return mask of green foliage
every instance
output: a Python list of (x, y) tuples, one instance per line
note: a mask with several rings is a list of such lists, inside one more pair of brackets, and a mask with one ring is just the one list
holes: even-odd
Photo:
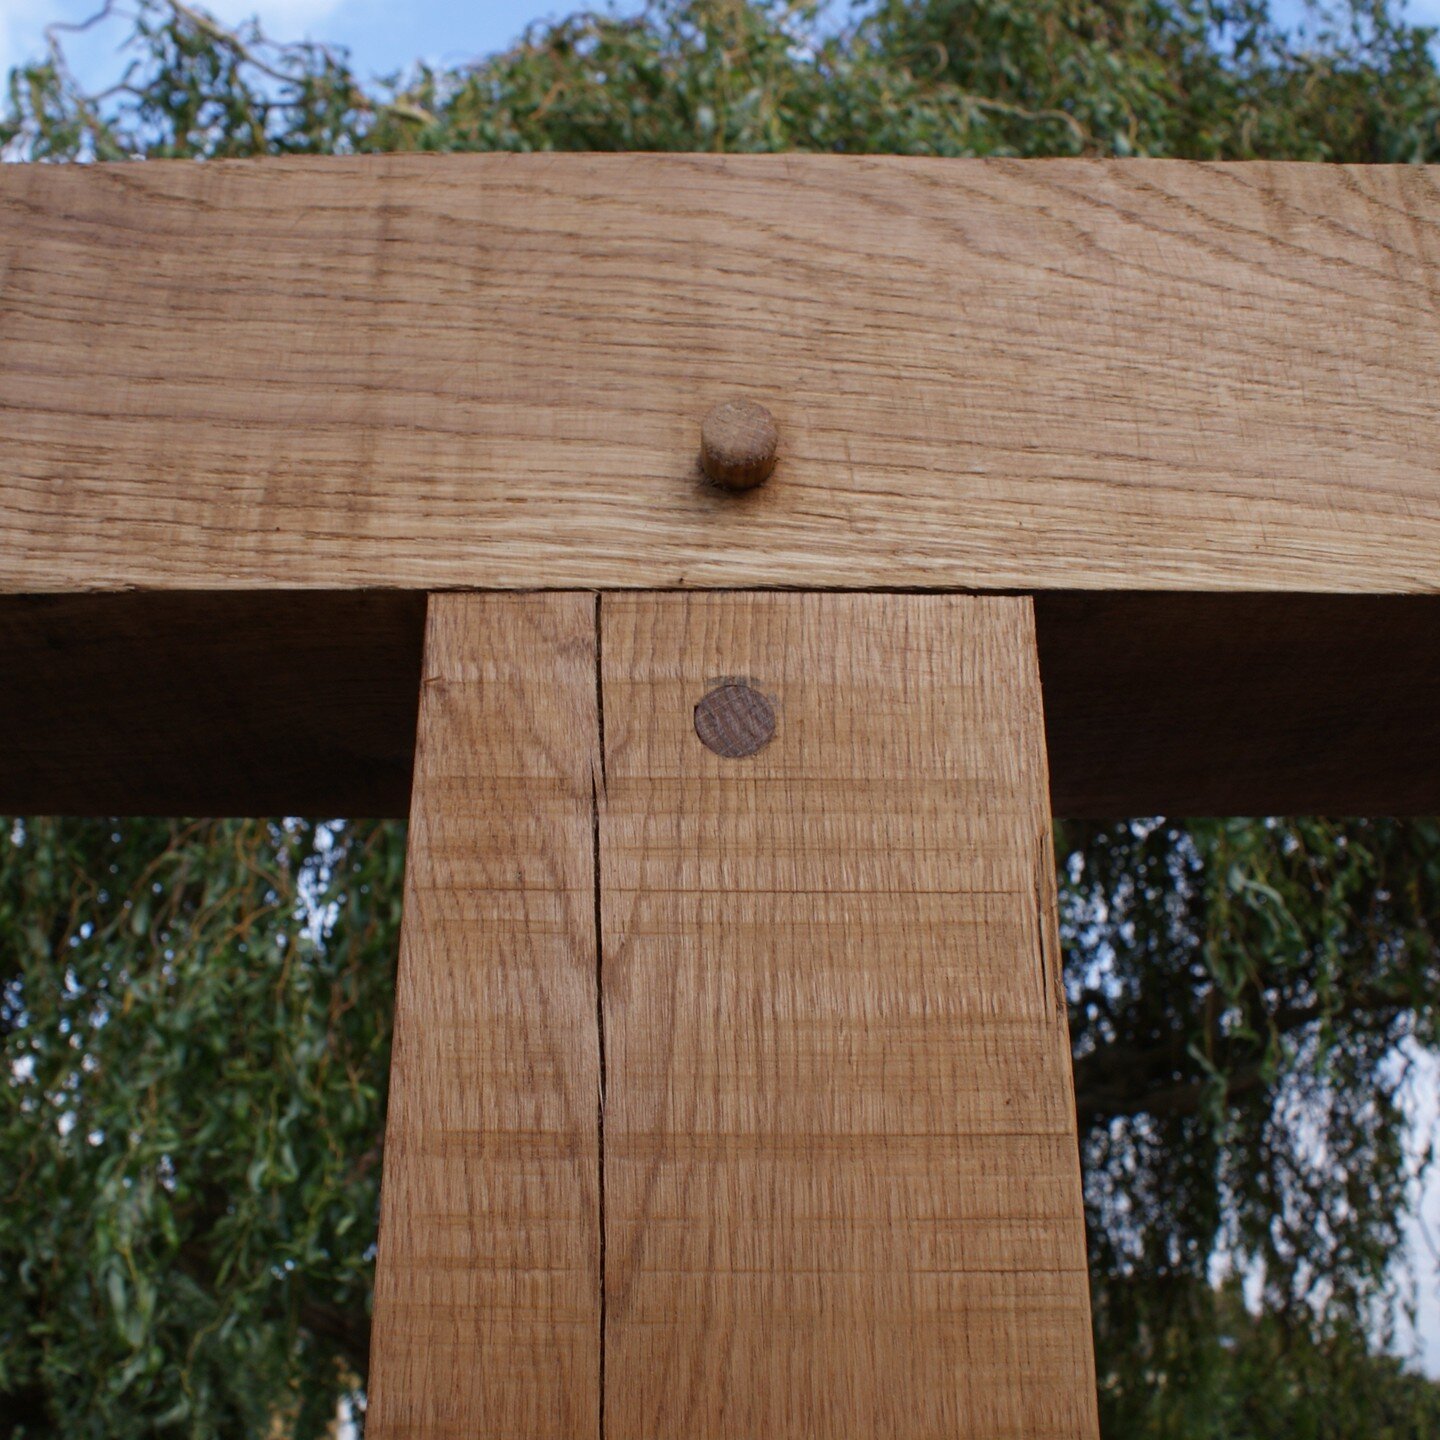
[[(403, 835), (388, 825), (31, 821), (0, 843), (0, 1149), (0, 1436), (318, 1435), (364, 1371)], [(1436, 1388), (1371, 1353), (1367, 1337), (1395, 1311), (1391, 1271), (1407, 1179), (1402, 1102), (1406, 1056), (1437, 1040), (1440, 827), (1431, 822), (1286, 820), (1067, 826), (1061, 844), (1062, 898), (1105, 1434), (1195, 1440), (1440, 1434)], [(532, 29), (514, 48), (469, 67), (363, 81), (341, 53), (228, 30), (175, 0), (140, 0), (136, 12), (100, 14), (124, 42), (124, 78), (101, 95), (83, 90), (60, 48), (10, 76), (0, 144), (12, 158), (63, 160), (479, 149), (807, 150), (954, 155), (1160, 155), (1365, 161), (1440, 159), (1440, 85), (1427, 36), (1381, 0), (1314, 9), (1304, 38), (1281, 30), (1263, 0), (887, 0), (844, 15), (785, 0), (657, 0), (637, 19), (585, 13)], [(1257, 1316), (1213, 1278), (1227, 1268), (1257, 1289)]]
[[(317, 1436), (364, 1371), (403, 846), (398, 825), (17, 821), (0, 848), (0, 1061), (12, 1078), (0, 1098), (0, 1403), (19, 1436), (261, 1435)], [(1406, 1177), (1398, 1051), (1437, 1040), (1440, 827), (1433, 822), (1299, 820), (1067, 825), (1061, 840), (1062, 905), (1106, 1434), (1183, 1440), (1356, 1435), (1355, 1415), (1386, 1416), (1395, 1437), (1432, 1434), (1440, 1391), (1367, 1354), (1363, 1335), (1393, 1297), (1388, 1278)], [(1259, 1284), (1265, 1308), (1255, 1320), (1209, 1281), (1217, 1256)]]
[(278, 1413), (302, 1436), (320, 1434), (365, 1364), (403, 843), (401, 827), (325, 827), (293, 822), (70, 822), (20, 821), (0, 844), (0, 1039), (8, 1081), (0, 1097), (0, 1434), (82, 1437), (264, 1435)]
[[(884, 52), (901, 58), (932, 54), (934, 79), (1015, 109), (990, 116), (991, 143), (974, 153), (1147, 155), (1202, 159), (1278, 158), (1299, 160), (1398, 161), (1435, 158), (1439, 92), (1426, 31), (1404, 24), (1386, 4), (1358, 4), (1311, 11), (1313, 38), (1298, 40), (1275, 23), (1264, 0), (1169, 3), (1165, 0), (935, 0), (919, 6), (891, 0), (879, 12)], [(1061, 114), (1071, 116), (1084, 140), (1030, 123), (1028, 117)]]
[(1440, 89), (1426, 31), (1404, 23), (1389, 4), (1361, 1), (1313, 11), (1309, 35), (1298, 38), (1273, 21), (1266, 0), (893, 0), (846, 12), (797, 0), (655, 0), (637, 19), (585, 12), (531, 30), (515, 47), (466, 69), (414, 69), (374, 84), (356, 75), (341, 51), (268, 42), (252, 24), (232, 33), (177, 0), (140, 0), (123, 81), (101, 95), (88, 95), (69, 71), (62, 48), (13, 74), (0, 144), (28, 159), (206, 156), (417, 150), (800, 150), (951, 155), (1152, 155), (1369, 161), (1429, 160), (1440, 156)]
[(1188, 1313), (1166, 1334), (1157, 1336), (1145, 1370), (1123, 1374), (1130, 1402), (1116, 1409), (1116, 1371), (1101, 1375), (1102, 1432), (1132, 1440), (1148, 1437), (1184, 1437), (1189, 1440), (1422, 1440), (1440, 1433), (1440, 1386), (1405, 1370), (1395, 1357), (1375, 1354), (1364, 1332), (1345, 1320), (1297, 1323), (1296, 1317), (1271, 1313), (1251, 1314), (1234, 1284), (1217, 1291), (1208, 1287), (1194, 1291)]
[(1389, 1283), (1406, 1197), (1405, 1057), (1440, 1040), (1440, 823), (1301, 819), (1063, 826), (1062, 911), (1105, 1431), (1123, 1436), (1344, 1435), (1359, 1431), (1292, 1430), (1277, 1387), (1274, 1427), (1232, 1428), (1246, 1387), (1266, 1379), (1218, 1344), (1222, 1321), (1211, 1279), (1218, 1258), (1252, 1278), (1278, 1333), (1308, 1338), (1310, 1371), (1327, 1355), (1354, 1355), (1366, 1325), (1381, 1322), (1395, 1297)]

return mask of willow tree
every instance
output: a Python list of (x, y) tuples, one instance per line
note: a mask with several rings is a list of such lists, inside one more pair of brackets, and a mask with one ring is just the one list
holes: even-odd
[[(0, 844), (0, 1034), (8, 1079), (0, 1103), (0, 1435), (320, 1435), (346, 1395), (362, 1408), (403, 843), (401, 826), (337, 821), (49, 821), (11, 821)], [(1429, 821), (1152, 820), (1062, 827), (1058, 847), (1104, 1426), (1115, 1437), (1415, 1436), (1440, 1430), (1440, 1394), (1375, 1348), (1405, 1299), (1393, 1272), (1412, 1168), (1403, 1101), (1410, 1058), (1437, 1040), (1440, 825)], [(636, 19), (583, 14), (533, 29), (510, 50), (459, 70), (411, 67), (382, 82), (362, 80), (340, 52), (231, 31), (173, 0), (140, 0), (138, 12), (99, 16), (124, 42), (125, 67), (106, 91), (89, 94), (68, 67), (63, 42), (12, 75), (0, 140), (9, 156), (40, 161), (461, 149), (791, 149), (955, 155), (1134, 155), (1410, 162), (1440, 159), (1440, 84), (1427, 37), (1382, 2), (1312, 12), (1303, 37), (1279, 28), (1265, 4), (1146, 0), (895, 0), (844, 17), (796, 4), (659, 0)]]

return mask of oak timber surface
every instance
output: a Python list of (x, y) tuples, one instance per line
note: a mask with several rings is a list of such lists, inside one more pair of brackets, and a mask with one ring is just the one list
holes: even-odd
[(380, 1440), (594, 1440), (599, 1415), (599, 1075), (594, 908), (593, 767), (597, 757), (594, 599), (590, 595), (435, 598), (430, 606), (407, 868), (373, 1327), (368, 1432)]
[[(17, 592), (128, 588), (945, 587), (1031, 590), (1116, 588), (1430, 592), (1440, 589), (1440, 185), (1434, 168), (770, 156), (422, 156), (0, 168), (0, 588)], [(698, 481), (699, 423), (715, 401), (757, 399), (778, 419), (782, 459), (771, 482), (750, 496), (721, 495)]]
[[(1055, 918), (1039, 688), (1030, 601), (1016, 598), (731, 594), (603, 597), (600, 608), (605, 761), (600, 833), (605, 1038), (606, 1436), (614, 1440), (810, 1437), (814, 1440), (1078, 1440), (1095, 1435), (1094, 1388), (1075, 1121)], [(708, 750), (695, 735), (695, 705), (712, 685), (742, 678), (774, 703), (775, 737), (751, 757), (731, 760)]]

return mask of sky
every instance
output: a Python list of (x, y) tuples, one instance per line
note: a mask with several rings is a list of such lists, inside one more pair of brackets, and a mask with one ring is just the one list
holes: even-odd
[[(266, 32), (279, 39), (309, 38), (347, 45), (362, 74), (383, 74), (406, 67), (412, 60), (463, 62), (508, 46), (530, 22), (560, 16), (586, 6), (553, 0), (379, 0), (210, 0), (203, 6), (230, 25), (257, 14)], [(99, 10), (101, 0), (0, 0), (0, 72), (43, 51), (45, 26), (57, 22), (74, 23)], [(603, 0), (593, 0), (589, 8), (603, 8)]]
[[(528, 24), (586, 8), (582, 0), (412, 0), (398, 4), (391, 0), (208, 0), (205, 6), (221, 20), (232, 24), (255, 15), (273, 38), (319, 40), (347, 46), (360, 73), (374, 76), (401, 69), (418, 58), (456, 64), (502, 49), (518, 37)], [(13, 65), (43, 52), (45, 26), (55, 23), (76, 23), (96, 12), (102, 0), (0, 0), (0, 76)], [(1412, 1221), (1409, 1255), (1420, 1284), (1419, 1346), (1426, 1370), (1440, 1376), (1440, 1277), (1426, 1238)], [(96, 39), (71, 45), (82, 74), (106, 76), (107, 46), (113, 46), (118, 32), (112, 27)], [(1436, 1242), (1440, 1244), (1440, 1174), (1438, 1170), (1418, 1208)], [(1416, 22), (1440, 25), (1440, 0), (1412, 0), (1407, 15)], [(1299, 13), (1301, 6), (1293, 0), (1277, 0), (1278, 11)], [(638, 0), (622, 0), (621, 10), (638, 9)], [(604, 8), (604, 0), (589, 0), (590, 8)], [(1433, 1114), (1422, 1101), (1420, 1111)]]
[[(533, 21), (555, 18), (581, 8), (606, 9), (606, 0), (401, 0), (202, 0), (203, 6), (230, 25), (257, 15), (267, 33), (278, 40), (313, 39), (348, 46), (361, 75), (381, 75), (403, 68), (420, 57), (433, 62), (462, 63), (506, 47)], [(0, 0), (0, 76), (11, 66), (42, 53), (46, 25), (79, 22), (99, 9), (104, 0)], [(106, 75), (104, 41), (95, 47), (73, 41), (84, 74)], [(1440, 25), (1440, 0), (1411, 0), (1406, 11), (1414, 22)], [(1276, 13), (1299, 15), (1303, 8), (1301, 0), (1275, 0)], [(641, 0), (618, 0), (620, 10), (638, 9)], [(849, 0), (831, 0), (846, 9)]]
[[(1440, 1378), (1440, 1162), (1426, 1175), (1423, 1187), (1416, 1187), (1415, 1202), (1405, 1227), (1408, 1274), (1416, 1283), (1416, 1314), (1413, 1330), (1407, 1327), (1401, 1335), (1401, 1349), (1413, 1352), (1421, 1368), (1433, 1377)], [(1411, 1164), (1417, 1163), (1423, 1138), (1434, 1133), (1440, 1124), (1440, 1066), (1434, 1056), (1411, 1049), (1416, 1068), (1405, 1106), (1412, 1122)]]
[[(361, 75), (381, 75), (404, 68), (413, 59), (461, 63), (504, 48), (530, 23), (586, 8), (585, 0), (411, 0), (396, 5), (395, 0), (208, 0), (203, 6), (229, 25), (257, 15), (268, 34), (280, 40), (312, 39), (348, 46)], [(103, 0), (0, 0), (0, 76), (12, 66), (43, 52), (47, 24), (78, 22), (98, 10)], [(1407, 14), (1419, 23), (1440, 25), (1440, 0), (1409, 0)], [(83, 73), (105, 73), (103, 41), (87, 55)], [(1279, 14), (1299, 14), (1304, 9), (1300, 0), (1274, 0)], [(606, 0), (589, 0), (589, 8), (603, 9)]]

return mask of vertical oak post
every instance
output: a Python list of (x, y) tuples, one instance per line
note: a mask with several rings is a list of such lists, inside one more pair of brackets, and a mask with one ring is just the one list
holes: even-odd
[(600, 1314), (597, 1000), (592, 766), (596, 760), (595, 599), (590, 594), (435, 596), (430, 599), (408, 854), (372, 1348), (370, 1435), (385, 1440), (594, 1440), (598, 1425)]
[(1057, 939), (1041, 706), (1031, 603), (1026, 598), (736, 593), (432, 598), (420, 723), (377, 1293), (371, 1424), (382, 1440), (469, 1436), (561, 1440), (1094, 1440), (1096, 1421), (1075, 1123)]
[[(606, 1087), (606, 1435), (615, 1440), (1087, 1440), (1097, 1429), (1072, 1081), (1057, 939), (1041, 706), (1031, 604), (1027, 598), (729, 593), (605, 596), (601, 611), (607, 789), (601, 817)], [(696, 716), (697, 701), (720, 686), (731, 692)]]

